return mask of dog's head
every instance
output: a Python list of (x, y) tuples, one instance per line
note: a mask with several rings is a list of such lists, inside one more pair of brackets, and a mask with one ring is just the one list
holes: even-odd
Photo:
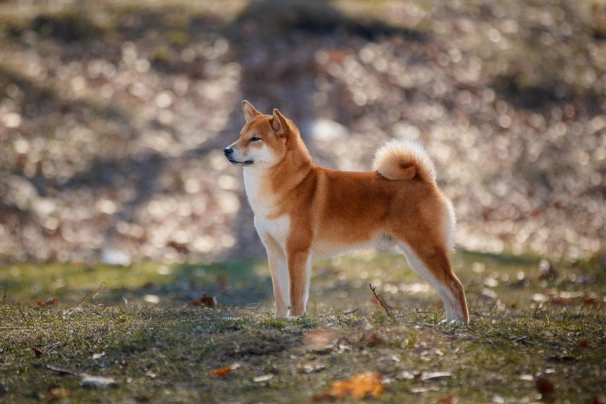
[(290, 131), (290, 124), (286, 118), (275, 108), (272, 115), (264, 115), (254, 108), (252, 104), (245, 100), (242, 103), (246, 123), (240, 133), (240, 138), (229, 146), (223, 150), (227, 159), (234, 165), (270, 167), (281, 161), (286, 153), (286, 147), (287, 135)]

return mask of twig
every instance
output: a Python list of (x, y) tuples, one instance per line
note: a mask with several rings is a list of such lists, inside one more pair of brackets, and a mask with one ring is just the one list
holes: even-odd
[(99, 295), (103, 287), (107, 285), (105, 282), (102, 282), (100, 285), (99, 289), (98, 289), (97, 293), (94, 294), (92, 298), (94, 304), (95, 303), (96, 305), (96, 300), (97, 295)]
[(28, 322), (27, 318), (22, 310), (19, 306), (16, 306), (17, 310), (19, 311), (23, 318), (26, 323)]
[(369, 286), (371, 290), (373, 293), (374, 297), (378, 300), (381, 305), (385, 310), (389, 317), (391, 317), (393, 320), (393, 316), (389, 309), (386, 306), (380, 297), (376, 294), (375, 289), (377, 288), (373, 288), (371, 283)]
[(76, 306), (76, 308), (86, 299), (90, 292), (87, 292), (84, 297), (80, 300)]

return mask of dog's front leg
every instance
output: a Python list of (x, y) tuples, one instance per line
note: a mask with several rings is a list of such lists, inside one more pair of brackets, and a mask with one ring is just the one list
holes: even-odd
[(287, 317), (289, 306), (289, 294), (290, 290), (289, 283), (289, 277), (286, 256), (281, 246), (270, 236), (266, 234), (262, 239), (267, 251), (272, 280), (273, 289), (275, 301), (275, 318)]
[(290, 281), (290, 317), (297, 317), (303, 315), (306, 309), (306, 303), (308, 298), (311, 269), (311, 253), (308, 251), (295, 251), (287, 253), (288, 265), (288, 270)]

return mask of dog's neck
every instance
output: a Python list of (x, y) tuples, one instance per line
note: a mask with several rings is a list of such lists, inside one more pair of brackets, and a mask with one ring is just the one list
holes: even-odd
[(309, 175), (313, 173), (314, 166), (309, 152), (298, 134), (287, 142), (295, 143), (290, 145), (283, 159), (271, 167), (253, 165), (244, 167), (243, 173), (247, 197), (255, 215), (265, 217), (278, 214), (280, 202), (286, 194), (294, 189)]

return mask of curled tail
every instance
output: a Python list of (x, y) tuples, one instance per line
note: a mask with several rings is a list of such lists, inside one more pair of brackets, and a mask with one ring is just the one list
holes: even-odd
[(373, 164), (373, 170), (378, 172), (383, 176), (391, 180), (402, 180), (418, 178), (425, 182), (431, 183), (435, 183), (435, 170), (433, 162), (423, 147), (420, 142), (404, 138), (399, 139), (393, 139), (377, 150)]

